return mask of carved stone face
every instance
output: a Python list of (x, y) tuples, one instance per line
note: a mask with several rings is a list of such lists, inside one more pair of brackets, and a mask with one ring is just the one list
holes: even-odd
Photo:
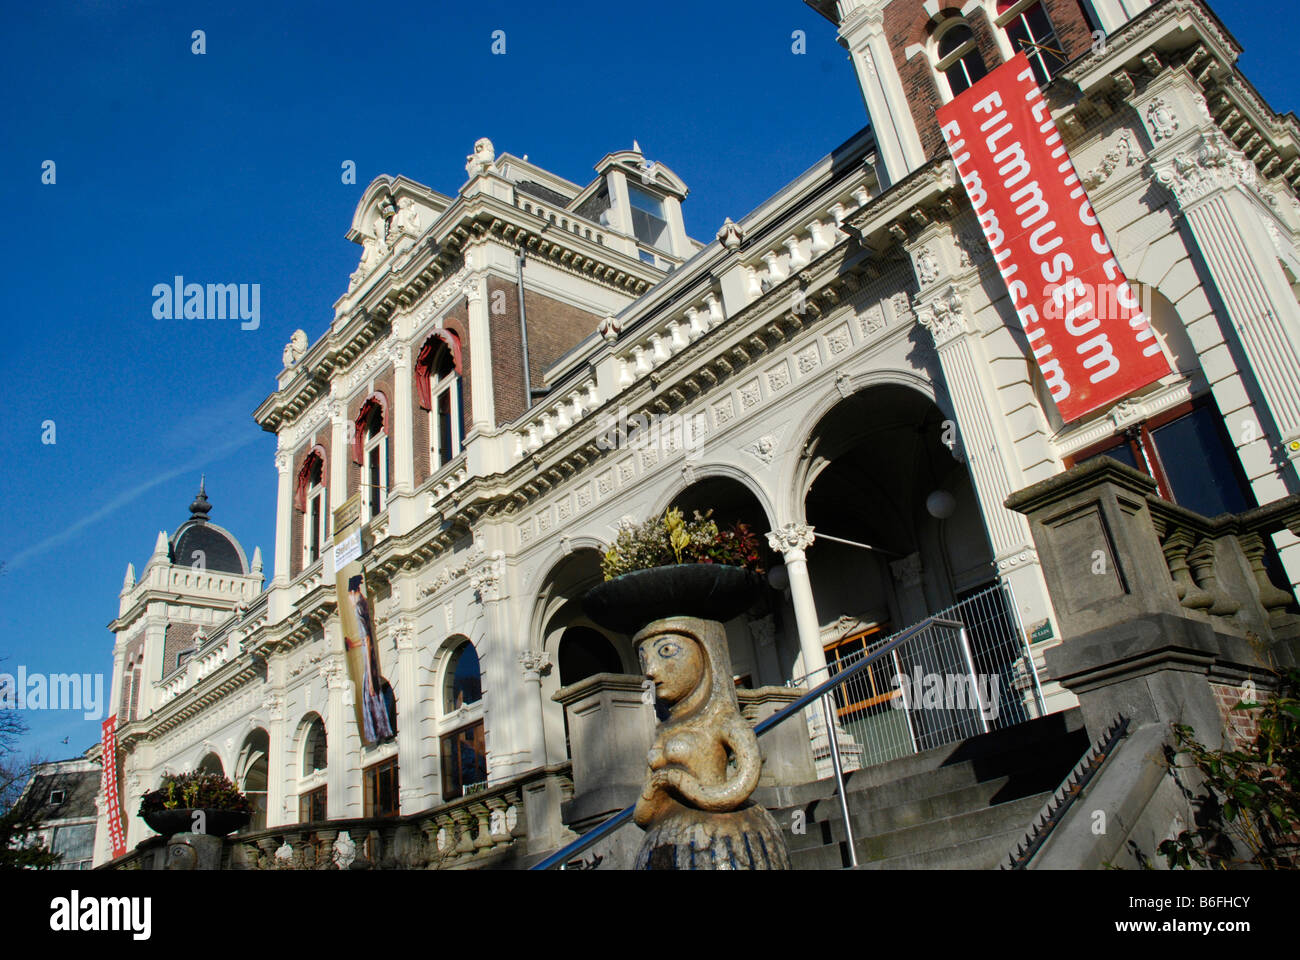
[(639, 654), (644, 673), (654, 682), (657, 698), (672, 705), (687, 696), (701, 683), (704, 672), (704, 659), (702, 651), (694, 640), (674, 634), (661, 634), (640, 645)]

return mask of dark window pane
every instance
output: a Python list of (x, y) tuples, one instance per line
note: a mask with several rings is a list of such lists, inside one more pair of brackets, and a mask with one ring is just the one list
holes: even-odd
[(451, 390), (446, 390), (439, 394), (437, 404), (438, 444), (438, 466), (444, 466), (452, 459), (452, 430), (451, 407)]
[(941, 59), (957, 50), (960, 46), (973, 38), (972, 30), (964, 24), (952, 28), (943, 34), (938, 45), (938, 54)]
[(1204, 406), (1151, 432), (1177, 504), (1207, 516), (1213, 516), (1226, 512), (1239, 512), (1255, 505), (1237, 466), (1235, 454), (1224, 436), (1222, 424), (1215, 408)]
[(448, 711), (457, 709), (462, 706), (475, 703), (481, 699), (481, 669), (478, 655), (472, 643), (465, 643), (457, 651), (453, 662), (449, 669), (450, 683), (445, 707)]
[(1113, 447), (1093, 455), (1079, 462), (1084, 463), (1102, 456), (1109, 457), (1136, 469), (1141, 469), (1144, 473), (1148, 472), (1145, 464), (1139, 465), (1127, 440)]

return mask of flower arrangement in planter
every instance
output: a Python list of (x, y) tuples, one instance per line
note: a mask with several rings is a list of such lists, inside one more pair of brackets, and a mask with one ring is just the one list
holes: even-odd
[(707, 514), (694, 513), (692, 520), (686, 520), (679, 509), (670, 509), (661, 517), (623, 527), (601, 562), (605, 582), (590, 590), (584, 599), (584, 609), (597, 624), (631, 635), (653, 621), (672, 615), (726, 621), (747, 609), (758, 599), (763, 568), (758, 537), (743, 523), (724, 529)]
[(639, 525), (625, 524), (603, 558), (602, 569), (606, 582), (626, 573), (675, 564), (720, 564), (744, 568), (759, 574), (763, 573), (759, 539), (747, 525), (741, 523), (723, 529), (711, 517), (711, 511), (704, 514), (695, 511), (692, 520), (686, 520), (679, 509), (671, 508), (661, 517), (653, 517)]
[[(212, 773), (194, 772), (167, 776), (159, 788), (142, 795), (139, 814), (151, 828), (161, 834), (169, 835), (193, 828), (196, 822), (203, 825), (203, 832), (222, 836), (249, 821), (252, 809), (249, 801), (227, 777)], [(203, 811), (203, 818), (194, 818), (195, 811)]]

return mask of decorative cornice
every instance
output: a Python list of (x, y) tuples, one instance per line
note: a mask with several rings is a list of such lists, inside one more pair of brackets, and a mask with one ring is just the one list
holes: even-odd
[(1186, 207), (1216, 192), (1240, 185), (1263, 197), (1256, 168), (1244, 155), (1232, 148), (1227, 139), (1218, 130), (1202, 133), (1196, 145), (1186, 152), (1151, 162), (1151, 169), (1158, 181), (1170, 189), (1181, 207)]

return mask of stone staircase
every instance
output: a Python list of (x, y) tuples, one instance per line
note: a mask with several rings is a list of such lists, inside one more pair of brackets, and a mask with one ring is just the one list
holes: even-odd
[[(1079, 710), (1074, 709), (847, 774), (846, 791), (860, 869), (994, 869), (1023, 837), (1048, 798), (1090, 745)], [(794, 787), (769, 789), (765, 801), (786, 834), (794, 869), (841, 869), (849, 864), (841, 811), (831, 779)], [(801, 811), (806, 827), (801, 834), (792, 831)]]

